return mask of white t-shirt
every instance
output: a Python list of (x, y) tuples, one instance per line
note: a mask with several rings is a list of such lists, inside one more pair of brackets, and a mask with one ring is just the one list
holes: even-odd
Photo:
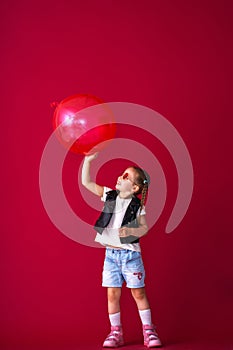
[[(105, 246), (110, 246), (137, 251), (141, 251), (139, 243), (135, 243), (123, 244), (120, 242), (119, 233), (119, 228), (120, 228), (126, 211), (128, 206), (131, 201), (131, 198), (124, 199), (117, 196), (116, 200), (116, 204), (110, 221), (108, 225), (101, 234), (97, 233), (95, 241)], [(102, 198), (101, 196), (101, 200), (104, 201), (106, 200), (106, 193), (112, 189), (104, 186), (104, 193)], [(141, 211), (138, 210), (137, 216), (146, 214), (144, 206)]]

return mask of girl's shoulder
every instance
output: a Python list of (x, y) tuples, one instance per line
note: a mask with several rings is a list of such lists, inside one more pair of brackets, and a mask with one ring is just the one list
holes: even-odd
[(104, 188), (103, 195), (101, 198), (101, 200), (105, 202), (106, 201), (107, 193), (110, 191), (112, 191), (112, 189), (106, 186), (102, 187)]

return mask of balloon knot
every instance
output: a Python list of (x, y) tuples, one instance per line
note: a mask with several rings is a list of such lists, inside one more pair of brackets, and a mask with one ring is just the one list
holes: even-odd
[(59, 103), (55, 101), (55, 102), (50, 103), (50, 105), (52, 108), (56, 108), (57, 107)]

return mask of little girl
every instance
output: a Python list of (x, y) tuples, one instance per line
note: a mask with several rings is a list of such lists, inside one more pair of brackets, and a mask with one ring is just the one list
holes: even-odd
[[(111, 327), (111, 331), (103, 343), (103, 347), (112, 348), (122, 346), (124, 343), (121, 323), (120, 306), (121, 287), (125, 280), (126, 286), (131, 289), (132, 295), (137, 305), (143, 328), (144, 343), (148, 348), (159, 347), (162, 345), (153, 325), (151, 318), (151, 312), (144, 286), (145, 272), (141, 255), (139, 239), (147, 233), (148, 229), (145, 217), (145, 210), (144, 203), (149, 183), (149, 176), (140, 168), (134, 166), (127, 168), (123, 174), (117, 178), (116, 190), (101, 186), (91, 181), (90, 174), (90, 169), (91, 161), (97, 157), (97, 152), (96, 154), (85, 157), (82, 170), (82, 184), (93, 193), (101, 197), (105, 204), (102, 212), (95, 224), (97, 235), (95, 240), (106, 247), (102, 286), (107, 287), (108, 305), (108, 310)], [(136, 195), (141, 194), (141, 201)]]

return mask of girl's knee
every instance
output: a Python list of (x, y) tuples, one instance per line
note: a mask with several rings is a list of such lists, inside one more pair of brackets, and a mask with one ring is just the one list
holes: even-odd
[(121, 288), (108, 288), (108, 300), (112, 302), (114, 301), (118, 301), (120, 299), (121, 293)]
[(131, 291), (132, 294), (135, 299), (141, 300), (145, 298), (146, 296), (145, 289), (143, 288), (132, 288)]

